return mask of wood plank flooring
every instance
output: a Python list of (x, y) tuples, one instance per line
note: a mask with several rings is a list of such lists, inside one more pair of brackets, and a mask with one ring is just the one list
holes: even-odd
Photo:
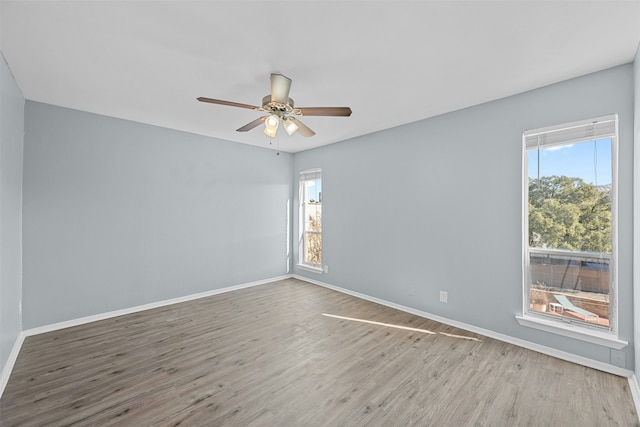
[(293, 279), (268, 284), (26, 338), (0, 404), (0, 426), (360, 426), (364, 425), (473, 426), (640, 426), (626, 379), (557, 359)]

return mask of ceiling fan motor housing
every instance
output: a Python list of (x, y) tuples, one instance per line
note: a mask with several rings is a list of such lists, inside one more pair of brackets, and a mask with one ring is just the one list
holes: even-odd
[(281, 116), (285, 114), (299, 114), (299, 110), (294, 109), (294, 101), (292, 98), (288, 98), (288, 103), (286, 104), (272, 100), (272, 95), (265, 95), (262, 100), (262, 110)]

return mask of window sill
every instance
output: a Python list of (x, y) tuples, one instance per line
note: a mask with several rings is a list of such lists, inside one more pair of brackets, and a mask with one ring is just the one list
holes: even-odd
[(323, 274), (323, 270), (321, 267), (317, 267), (304, 264), (297, 264), (296, 266), (301, 269), (304, 270), (316, 273), (317, 274)]
[(584, 328), (574, 324), (566, 323), (561, 323), (557, 321), (548, 320), (534, 316), (528, 315), (515, 316), (520, 325), (583, 341), (619, 350), (627, 346), (628, 342), (620, 340), (617, 337), (610, 333)]

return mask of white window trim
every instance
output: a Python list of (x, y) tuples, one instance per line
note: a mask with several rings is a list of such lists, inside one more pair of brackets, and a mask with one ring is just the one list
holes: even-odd
[[(618, 339), (618, 267), (617, 263), (618, 253), (618, 217), (617, 213), (618, 205), (618, 117), (616, 113), (611, 115), (524, 132), (522, 138), (522, 185), (522, 280), (521, 284), (523, 295), (522, 315), (515, 315), (516, 319), (520, 325), (616, 349), (621, 349), (627, 346), (628, 342)], [(577, 127), (595, 123), (610, 123), (612, 120), (615, 124), (615, 133), (612, 137), (612, 195), (612, 252), (610, 264), (611, 272), (609, 329), (593, 328), (582, 322), (574, 322), (557, 319), (529, 310), (529, 283), (528, 276), (529, 272), (528, 241), (528, 172), (527, 137), (557, 130)], [(584, 140), (582, 137), (576, 140)]]
[(553, 319), (554, 320), (548, 320), (541, 315), (525, 314), (521, 316), (517, 315), (516, 319), (521, 326), (528, 327), (583, 341), (615, 349), (621, 349), (627, 346), (628, 342), (621, 340), (616, 336), (609, 332), (594, 330), (576, 323), (564, 322)]
[[(322, 170), (318, 168), (300, 171), (299, 174), (299, 234), (298, 239), (299, 243), (298, 258), (298, 263), (295, 265), (300, 269), (320, 274), (324, 273), (322, 264), (318, 265), (314, 264), (309, 264), (304, 262), (304, 250), (305, 240), (304, 242), (305, 226), (304, 190), (302, 182), (313, 178), (317, 179), (318, 175), (322, 180)], [(316, 233), (322, 235), (322, 231)]]
[(314, 266), (310, 264), (303, 264), (299, 263), (298, 262), (297, 267), (303, 270), (306, 270), (315, 273), (319, 274), (323, 274), (323, 270), (322, 267), (318, 266)]

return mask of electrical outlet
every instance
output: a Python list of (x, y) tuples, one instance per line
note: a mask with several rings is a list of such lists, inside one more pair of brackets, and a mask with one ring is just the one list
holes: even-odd
[(448, 292), (444, 291), (440, 291), (440, 302), (443, 303), (447, 303), (448, 301)]
[(329, 273), (329, 267), (328, 265), (324, 265), (324, 270), (323, 268), (324, 273)]

